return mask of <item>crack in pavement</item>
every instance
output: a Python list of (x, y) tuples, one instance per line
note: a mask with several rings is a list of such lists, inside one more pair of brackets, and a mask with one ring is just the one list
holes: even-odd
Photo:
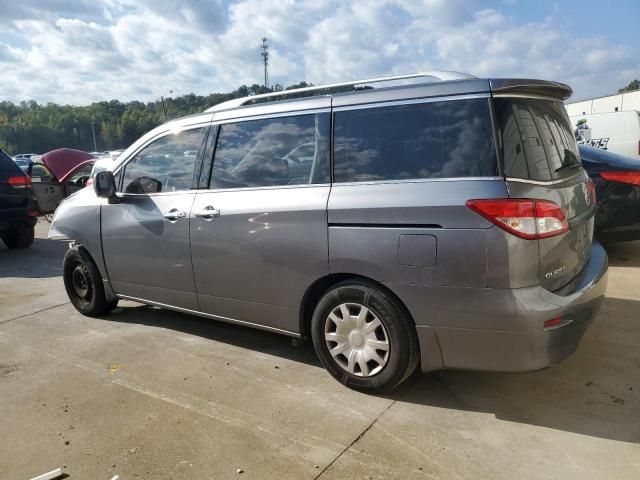
[(393, 400), (363, 431), (348, 445), (317, 475), (315, 476), (313, 480), (317, 480), (345, 453), (353, 446), (363, 438), (366, 434), (382, 416), (394, 406), (397, 400)]
[(46, 311), (54, 309), (65, 305), (70, 304), (70, 302), (64, 302), (66, 303), (59, 304), (52, 306), (33, 312), (31, 312), (8, 319), (7, 319), (0, 321), (0, 325), (19, 319)]

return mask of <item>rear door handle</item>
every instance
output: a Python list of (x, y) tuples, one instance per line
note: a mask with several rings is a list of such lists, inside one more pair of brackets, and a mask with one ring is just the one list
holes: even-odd
[(168, 212), (163, 214), (164, 218), (170, 221), (175, 221), (181, 218), (185, 218), (187, 214), (183, 211), (173, 208)]
[(210, 205), (205, 207), (201, 210), (194, 213), (195, 216), (206, 220), (210, 220), (216, 217), (220, 216), (220, 210), (217, 209)]

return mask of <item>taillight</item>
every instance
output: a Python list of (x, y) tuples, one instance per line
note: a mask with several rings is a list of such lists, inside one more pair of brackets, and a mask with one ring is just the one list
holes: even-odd
[(15, 188), (26, 188), (31, 185), (31, 178), (27, 176), (21, 175), (19, 176), (14, 176), (8, 177), (8, 181), (7, 179), (8, 184)]
[(640, 171), (613, 171), (609, 172), (600, 172), (600, 175), (604, 180), (635, 185), (640, 186)]
[(559, 206), (552, 201), (529, 199), (481, 199), (467, 201), (466, 205), (471, 209), (504, 230), (518, 237), (526, 239), (540, 239), (555, 236), (569, 231), (569, 226), (565, 214)]

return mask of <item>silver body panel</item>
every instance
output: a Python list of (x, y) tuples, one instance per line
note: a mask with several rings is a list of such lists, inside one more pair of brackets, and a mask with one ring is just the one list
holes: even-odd
[[(179, 311), (297, 336), (308, 335), (309, 291), (343, 278), (367, 278), (394, 293), (413, 319), (420, 342), (423, 370), (466, 368), (518, 371), (545, 367), (564, 358), (575, 349), (586, 326), (599, 309), (606, 285), (607, 257), (600, 245), (591, 242), (592, 221), (576, 197), (583, 187), (581, 175), (558, 184), (496, 177), (379, 181), (257, 188), (203, 189), (148, 195), (121, 195), (119, 204), (108, 204), (88, 188), (62, 202), (57, 212), (49, 236), (74, 240), (89, 252), (102, 274), (109, 298), (126, 298)], [(314, 111), (337, 111), (392, 104), (482, 97), (491, 102), (491, 94), (521, 96), (528, 87), (539, 97), (548, 86), (557, 97), (571, 91), (565, 85), (531, 81), (499, 81), (471, 78), (425, 85), (368, 90), (230, 108), (231, 104), (160, 126), (129, 147), (121, 157), (115, 173), (146, 144), (169, 132), (197, 125), (214, 125)], [(535, 197), (553, 200), (566, 209), (574, 232), (540, 241), (526, 241), (505, 232), (465, 206), (467, 199)], [(540, 274), (560, 258), (569, 261), (566, 277), (545, 283)], [(550, 332), (543, 329), (542, 322), (559, 314), (572, 319), (571, 326)], [(186, 214), (175, 222), (162, 216), (175, 207)], [(201, 214), (205, 208), (217, 213), (205, 219)]]
[(244, 322), (255, 322), (257, 318), (266, 326), (293, 332), (298, 332), (299, 315), (298, 311), (305, 291), (312, 282), (328, 274), (326, 209), (330, 188), (327, 184), (280, 188), (250, 189), (235, 189), (198, 192), (194, 205), (194, 212), (211, 205), (220, 211), (220, 215), (211, 219), (191, 217), (191, 243), (194, 273), (200, 308), (205, 313), (238, 319)]
[(110, 281), (114, 290), (119, 294), (145, 299), (194, 310), (198, 310), (189, 243), (189, 217), (167, 220), (163, 215), (171, 210), (176, 209), (186, 213), (190, 212), (195, 196), (193, 192), (179, 192), (162, 195), (123, 195), (119, 204), (106, 204), (102, 206), (102, 245)]

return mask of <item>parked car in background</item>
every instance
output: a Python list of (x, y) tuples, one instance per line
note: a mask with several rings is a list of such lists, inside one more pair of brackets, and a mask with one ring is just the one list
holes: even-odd
[(38, 155), (33, 153), (28, 153), (26, 154), (18, 154), (13, 157), (12, 156), (13, 160), (32, 160), (32, 158)]
[(24, 172), (28, 172), (30, 166), (33, 162), (29, 159), (19, 158), (13, 158), (13, 160), (17, 166), (18, 165)]
[[(419, 368), (424, 371), (452, 368), (512, 371), (538, 370), (563, 360), (575, 350), (604, 298), (608, 262), (605, 250), (592, 240), (595, 205), (593, 184), (581, 165), (574, 134), (563, 104), (572, 89), (561, 83), (521, 79), (482, 79), (454, 72), (429, 72), (258, 95), (222, 103), (200, 114), (172, 121), (146, 134), (123, 153), (113, 171), (98, 172), (92, 186), (65, 200), (57, 211), (48, 235), (74, 241), (63, 262), (64, 285), (72, 304), (84, 315), (103, 315), (115, 308), (120, 298), (312, 340), (321, 363), (337, 380), (354, 389), (376, 392), (394, 389)], [(434, 77), (442, 81), (383, 88), (387, 81)]]
[(30, 172), (35, 196), (40, 212), (46, 216), (54, 212), (60, 202), (66, 197), (85, 187), (91, 175), (91, 170), (96, 159), (89, 153), (77, 150), (63, 148), (44, 153), (37, 161), (31, 165)]
[(0, 237), (6, 246), (11, 249), (27, 248), (34, 242), (34, 229), (37, 219), (30, 177), (18, 167), (15, 163), (4, 151), (0, 149)]
[(595, 229), (596, 235), (601, 241), (610, 242), (634, 240), (640, 239), (640, 162), (635, 159), (626, 157), (603, 150), (580, 144), (579, 150), (583, 165), (594, 183), (597, 195), (597, 207), (595, 221)]
[(570, 119), (575, 129), (576, 139), (578, 143), (613, 152), (640, 161), (640, 113), (636, 111), (622, 111), (618, 112), (599, 113), (573, 116)]

